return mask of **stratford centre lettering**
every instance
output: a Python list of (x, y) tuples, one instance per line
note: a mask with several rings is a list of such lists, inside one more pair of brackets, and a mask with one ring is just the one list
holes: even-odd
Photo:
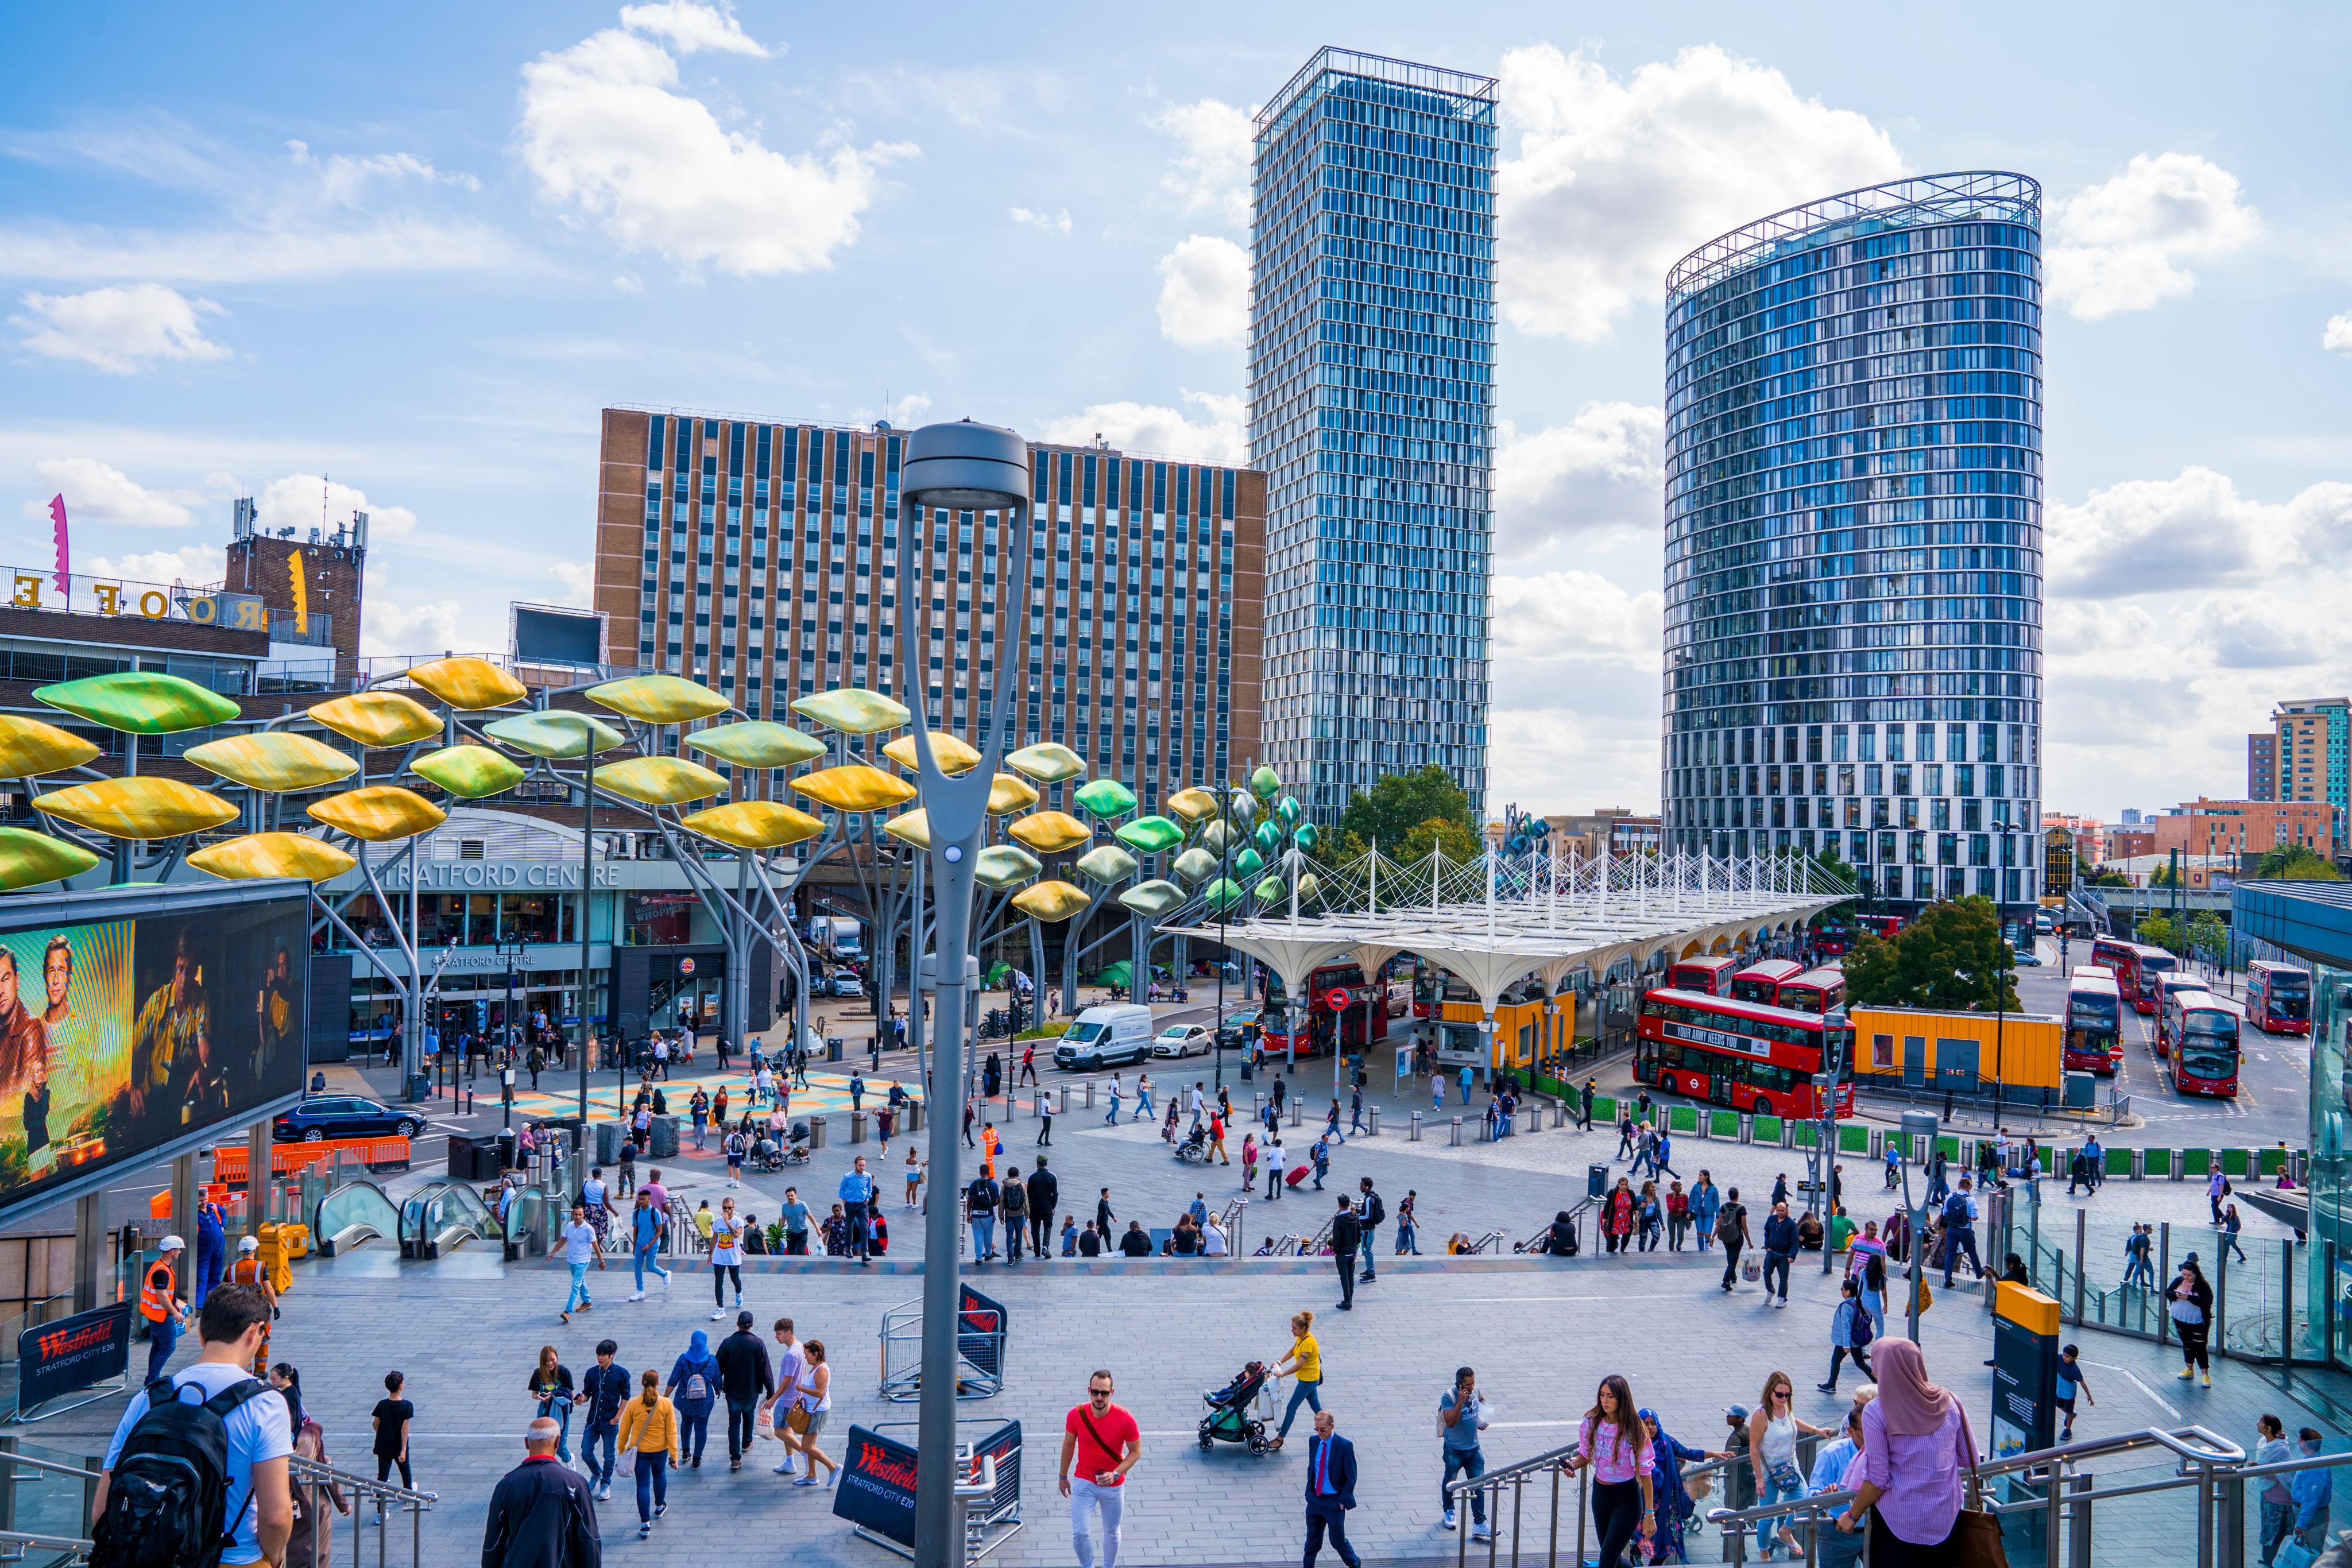
[[(416, 872), (416, 886), (423, 890), (480, 888), (541, 888), (575, 890), (581, 886), (581, 868), (577, 863), (475, 861), (445, 862), (425, 862)], [(608, 863), (593, 866), (593, 887), (609, 889), (622, 884), (615, 878), (614, 866)], [(410, 867), (404, 863), (388, 868), (382, 878), (388, 887), (407, 887)]]

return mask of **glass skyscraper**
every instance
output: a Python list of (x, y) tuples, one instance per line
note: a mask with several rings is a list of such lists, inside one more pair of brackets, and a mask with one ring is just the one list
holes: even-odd
[(1325, 821), (1381, 775), (1439, 763), (1483, 810), (1486, 785), (1495, 323), (1494, 186), (1497, 85), (1494, 78), (1326, 47), (1312, 57), (1256, 118), (1250, 370), (1252, 462), (1268, 476), (1264, 757)]
[(2020, 907), (2037, 898), (2043, 591), (2040, 186), (2016, 173), (1967, 172), (1921, 177), (1830, 197), (1768, 217), (1704, 246), (1674, 267), (1667, 282), (1664, 809), (1671, 844), (1724, 853), (1832, 850), (1858, 871), (1867, 894), (1902, 905), (1972, 894)]

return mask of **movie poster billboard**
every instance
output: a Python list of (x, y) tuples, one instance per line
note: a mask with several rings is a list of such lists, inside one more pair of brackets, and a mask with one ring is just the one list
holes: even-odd
[(0, 1215), (102, 1169), (139, 1158), (212, 1127), (247, 1125), (261, 1109), (300, 1091), (307, 1013), (308, 900), (303, 897), (202, 896), (206, 890), (158, 889), (144, 901), (116, 891), (35, 901), (0, 900)]

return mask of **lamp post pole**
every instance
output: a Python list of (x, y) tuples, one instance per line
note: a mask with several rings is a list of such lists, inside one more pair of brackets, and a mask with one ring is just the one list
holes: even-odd
[(995, 681), (976, 767), (956, 778), (947, 777), (933, 755), (928, 716), (928, 664), (916, 662), (915, 601), (903, 597), (899, 611), (899, 667), (913, 719), (919, 796), (931, 831), (930, 866), (936, 889), (935, 1030), (928, 1100), (934, 1199), (926, 1218), (914, 1552), (916, 1568), (964, 1568), (965, 1551), (955, 1527), (957, 1361), (961, 1291), (958, 1249), (961, 1095), (966, 977), (977, 857), (985, 826), (988, 796), (1012, 727), (1013, 674), (1021, 657), (1029, 574), (1029, 462), (1027, 442), (1012, 431), (965, 421), (925, 426), (909, 435), (901, 469), (900, 562), (915, 559), (916, 519), (926, 507), (1003, 514), (1013, 563), (997, 631)]
[[(593, 996), (591, 925), (593, 883), (593, 844), (595, 734), (593, 724), (583, 723), (584, 770), (582, 867), (579, 914), (580, 956), (578, 1111), (581, 1138), (587, 1138), (591, 1060), (593, 1050), (591, 999)], [(616, 1096), (616, 1115), (621, 1108)]]

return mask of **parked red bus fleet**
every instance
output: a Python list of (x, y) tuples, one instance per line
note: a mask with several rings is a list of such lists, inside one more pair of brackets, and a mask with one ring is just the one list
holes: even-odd
[(2238, 1091), (2240, 1019), (2236, 1013), (2206, 990), (2174, 991), (2166, 999), (2167, 1033), (2176, 1044), (2171, 1067), (2175, 1088), (2180, 1093), (2234, 1099)]
[(2122, 998), (2141, 1014), (2155, 1015), (2158, 1009), (2156, 977), (2177, 967), (2177, 959), (2164, 948), (2103, 937), (2093, 942), (2092, 965), (2108, 969), (2114, 975)]
[(1794, 978), (1803, 971), (1801, 965), (1787, 959), (1767, 959), (1757, 962), (1738, 970), (1731, 976), (1727, 993), (1734, 999), (1776, 1005), (1777, 993), (1781, 983)]
[(2245, 1020), (2263, 1032), (2304, 1036), (2310, 1034), (2311, 976), (2306, 969), (2279, 962), (2257, 960), (2248, 964), (2245, 1006)]
[(1729, 956), (1700, 956), (1685, 959), (1670, 967), (1666, 984), (1669, 988), (1696, 992), (1710, 996), (1727, 995), (1730, 977), (1738, 966), (1738, 960)]

